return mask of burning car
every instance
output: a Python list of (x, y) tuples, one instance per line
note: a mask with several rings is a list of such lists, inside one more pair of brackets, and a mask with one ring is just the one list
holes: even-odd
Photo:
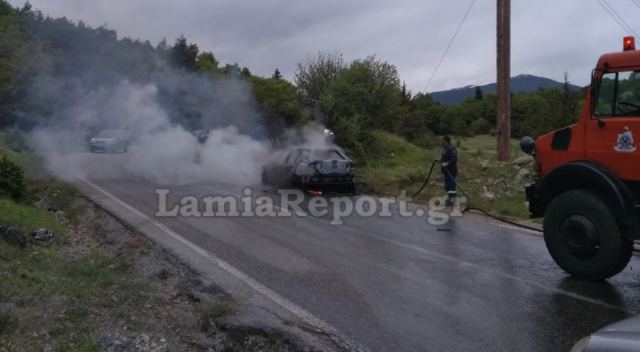
[(129, 141), (128, 133), (122, 130), (108, 129), (100, 132), (90, 139), (89, 148), (92, 153), (100, 152), (123, 153), (127, 152)]
[(262, 183), (270, 185), (301, 187), (307, 189), (319, 190), (327, 192), (342, 192), (353, 193), (355, 189), (354, 162), (349, 158), (339, 148), (293, 148), (275, 154), (274, 158), (262, 168)]

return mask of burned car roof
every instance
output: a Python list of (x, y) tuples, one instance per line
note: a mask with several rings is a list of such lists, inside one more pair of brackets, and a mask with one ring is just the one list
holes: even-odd
[(337, 148), (321, 148), (301, 147), (289, 149), (289, 152), (299, 152), (301, 156), (310, 158), (315, 159), (331, 159), (350, 160), (343, 151)]

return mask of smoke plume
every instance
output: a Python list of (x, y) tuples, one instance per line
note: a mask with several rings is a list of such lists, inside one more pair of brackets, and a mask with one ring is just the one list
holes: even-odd
[[(200, 73), (193, 63), (185, 66), (183, 60), (186, 56), (184, 39), (177, 41), (175, 46), (153, 48), (150, 44), (124, 38), (118, 39), (115, 32), (103, 27), (94, 29), (62, 19), (52, 19), (35, 15), (27, 22), (34, 40), (43, 42), (42, 48), (56, 48), (25, 57), (29, 67), (39, 67), (29, 83), (20, 122), (31, 130), (31, 144), (53, 174), (66, 180), (89, 176), (107, 178), (141, 177), (163, 184), (184, 184), (204, 182), (251, 184), (259, 181), (261, 168), (274, 146), (310, 145), (321, 146), (326, 144), (321, 125), (292, 131), (280, 131), (278, 136), (273, 136), (274, 130), (265, 128), (265, 122), (254, 96), (250, 79), (234, 64), (224, 71)], [(88, 152), (91, 137), (107, 129), (125, 130), (131, 138), (128, 152), (120, 154), (92, 154)], [(198, 139), (195, 130), (209, 131), (207, 140)]]

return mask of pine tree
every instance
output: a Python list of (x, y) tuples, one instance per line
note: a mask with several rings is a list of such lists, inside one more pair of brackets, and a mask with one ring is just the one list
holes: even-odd
[(282, 77), (281, 73), (278, 68), (276, 68), (273, 75), (272, 76), (273, 79), (278, 80), (282, 79)]
[(196, 44), (189, 44), (184, 36), (180, 36), (176, 41), (174, 45), (170, 50), (170, 58), (173, 64), (177, 67), (190, 71), (194, 71), (198, 68), (196, 63), (199, 52), (199, 50)]
[(401, 88), (401, 92), (402, 100), (403, 105), (409, 105), (410, 101), (411, 103), (412, 96), (411, 92), (407, 90), (406, 82), (403, 81)]
[(578, 110), (578, 103), (576, 99), (574, 99), (574, 95), (571, 89), (571, 85), (569, 81), (568, 73), (566, 70), (564, 73), (564, 80), (560, 96), (561, 112), (560, 120), (564, 121), (563, 125), (575, 122)]
[(483, 100), (484, 98), (482, 90), (480, 87), (481, 86), (476, 86), (475, 93), (475, 99), (478, 100)]

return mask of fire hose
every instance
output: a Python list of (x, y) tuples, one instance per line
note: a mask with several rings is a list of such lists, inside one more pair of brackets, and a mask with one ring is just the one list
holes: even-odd
[[(484, 215), (497, 221), (528, 230), (538, 232), (542, 232), (540, 229), (503, 218), (492, 214), (485, 210), (478, 207), (473, 207), (471, 204), (471, 199), (465, 191), (459, 184), (455, 178), (450, 173), (446, 168), (442, 168), (443, 172), (453, 179), (456, 186), (465, 197), (466, 197), (467, 201), (465, 208), (461, 211), (464, 213), (471, 211), (475, 211), (483, 214)], [(422, 192), (429, 182), (436, 164), (441, 162), (438, 160), (434, 160), (431, 165), (429, 171), (425, 180), (420, 188), (411, 198), (414, 199)]]

